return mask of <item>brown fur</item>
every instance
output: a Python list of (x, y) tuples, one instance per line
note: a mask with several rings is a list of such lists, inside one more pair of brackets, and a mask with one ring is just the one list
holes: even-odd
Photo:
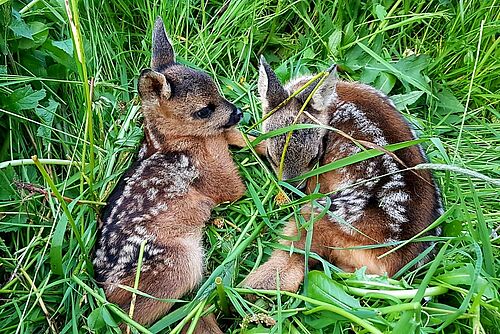
[[(103, 286), (108, 300), (128, 312), (132, 294), (116, 285), (134, 286), (140, 243), (147, 240), (138, 290), (155, 297), (166, 299), (178, 299), (198, 285), (202, 278), (203, 270), (202, 236), (204, 224), (208, 221), (212, 208), (219, 203), (238, 200), (246, 191), (228, 149), (228, 145), (245, 146), (245, 141), (234, 127), (241, 118), (241, 112), (219, 94), (213, 81), (208, 75), (176, 63), (171, 45), (165, 33), (161, 19), (156, 20), (153, 37), (152, 69), (143, 71), (139, 80), (138, 89), (142, 99), (142, 110), (144, 117), (145, 139), (137, 160), (124, 175), (111, 195), (102, 216), (103, 225), (100, 230), (94, 258), (97, 279)], [(133, 319), (142, 324), (149, 325), (169, 311), (172, 304), (138, 296)], [(195, 333), (221, 333), (214, 316), (210, 315), (200, 320)], [(262, 145), (256, 149), (262, 153), (264, 149)], [(207, 118), (201, 112), (206, 112), (209, 107)]]
[[(380, 259), (377, 257), (391, 249), (387, 247), (368, 249), (351, 249), (357, 246), (380, 244), (409, 239), (427, 227), (442, 213), (439, 192), (429, 171), (419, 171), (418, 174), (398, 171), (403, 167), (388, 154), (312, 177), (306, 181), (305, 192), (311, 194), (319, 183), (321, 193), (331, 193), (332, 210), (346, 221), (354, 219), (346, 224), (335, 217), (327, 215), (314, 224), (311, 250), (346, 271), (352, 271), (366, 265), (368, 273), (393, 275), (400, 269), (428, 247), (430, 243), (411, 243), (391, 254)], [(338, 81), (334, 74), (330, 74), (314, 95), (306, 111), (321, 122), (341, 130), (356, 139), (383, 145), (415, 139), (409, 126), (387, 97), (373, 88), (362, 84)], [(310, 170), (316, 162), (321, 166), (356, 153), (357, 149), (350, 140), (335, 132), (322, 129), (295, 130), (287, 150), (283, 172), (283, 179), (293, 178)], [(254, 288), (275, 289), (277, 274), (283, 290), (296, 291), (302, 282), (304, 273), (304, 256), (275, 249), (269, 260), (248, 276), (242, 284)], [(259, 89), (265, 113), (273, 109), (290, 94), (305, 84), (310, 78), (299, 78), (283, 88), (266, 62), (262, 59), (259, 80)], [(301, 106), (314, 88), (314, 84), (266, 119), (263, 126), (266, 132), (291, 124)], [(284, 235), (298, 241), (282, 240), (282, 244), (300, 249), (305, 247), (305, 232), (298, 230), (296, 221), (291, 220), (284, 229)], [(394, 153), (408, 166), (414, 166), (427, 161), (420, 147), (413, 146)], [(277, 163), (283, 150), (285, 135), (271, 138), (267, 144), (268, 156), (274, 169), (278, 170)], [(302, 214), (306, 220), (310, 219), (312, 207), (308, 205), (302, 208)], [(302, 115), (297, 123), (314, 123), (310, 119)], [(395, 176), (382, 176), (391, 170)]]

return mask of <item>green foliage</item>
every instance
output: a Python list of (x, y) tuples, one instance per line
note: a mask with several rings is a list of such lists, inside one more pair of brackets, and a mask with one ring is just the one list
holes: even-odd
[[(163, 16), (180, 62), (205, 70), (215, 78), (222, 92), (245, 112), (241, 128), (259, 136), (261, 113), (256, 91), (258, 57), (263, 53), (283, 81), (299, 74), (319, 72), (336, 62), (341, 78), (370, 84), (387, 93), (423, 138), (431, 162), (462, 167), (498, 179), (500, 175), (500, 96), (499, 1), (389, 0), (345, 1), (281, 1), (247, 0), (225, 1), (36, 1), (0, 1), (0, 301), (0, 333), (118, 333), (117, 323), (125, 321), (140, 332), (148, 332), (106, 301), (88, 262), (95, 240), (98, 213), (122, 173), (132, 160), (143, 135), (136, 88), (137, 76), (149, 64), (152, 24), (157, 15)], [(484, 178), (471, 178), (474, 174), (457, 174), (457, 168), (434, 172), (442, 190), (447, 213), (439, 223), (445, 234), (433, 239), (439, 252), (435, 259), (419, 269), (405, 268), (393, 278), (368, 276), (362, 269), (350, 274), (341, 273), (334, 265), (318, 258), (322, 272), (310, 271), (302, 291), (295, 293), (244, 290), (236, 286), (277, 247), (284, 221), (297, 214), (300, 206), (319, 195), (301, 196), (296, 189), (277, 180), (264, 161), (245, 149), (233, 153), (249, 191), (241, 200), (215, 208), (213, 215), (222, 225), (208, 224), (206, 231), (207, 279), (179, 307), (148, 329), (152, 332), (179, 332), (178, 323), (190, 316), (198, 317), (205, 304), (216, 311), (221, 295), (214, 292), (214, 278), (221, 277), (232, 315), (219, 314), (219, 321), (229, 333), (343, 333), (347, 332), (496, 333), (500, 327), (499, 245), (500, 191)], [(322, 171), (368, 158), (375, 153), (370, 151), (324, 167)], [(283, 190), (293, 201), (281, 207), (274, 197)], [(274, 318), (278, 323), (270, 329), (262, 322), (249, 321), (255, 313), (257, 319)], [(262, 296), (255, 304), (243, 298), (250, 293)], [(41, 160), (38, 168), (33, 165), (33, 154)]]

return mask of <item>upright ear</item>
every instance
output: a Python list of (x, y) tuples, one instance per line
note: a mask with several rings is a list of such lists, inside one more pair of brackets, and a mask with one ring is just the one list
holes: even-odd
[(154, 26), (152, 40), (152, 53), (151, 68), (155, 71), (159, 71), (163, 68), (175, 62), (175, 56), (173, 48), (171, 42), (167, 36), (163, 22), (161, 18), (157, 16)]
[(138, 91), (140, 96), (143, 101), (147, 101), (155, 103), (159, 103), (161, 99), (169, 99), (171, 95), (171, 87), (163, 74), (157, 72), (150, 69), (144, 69), (141, 73), (138, 83)]
[(263, 109), (271, 109), (276, 107), (288, 97), (285, 90), (279, 81), (276, 75), (268, 64), (263, 56), (261, 56), (260, 61), (259, 72), (258, 89), (261, 100), (263, 105)]
[[(336, 91), (336, 86), (338, 81), (337, 74), (336, 66), (329, 67), (327, 76), (321, 85), (316, 91), (313, 96), (311, 105), (319, 111), (323, 111), (329, 108), (338, 98)], [(316, 86), (314, 84), (310, 86), (313, 88)]]

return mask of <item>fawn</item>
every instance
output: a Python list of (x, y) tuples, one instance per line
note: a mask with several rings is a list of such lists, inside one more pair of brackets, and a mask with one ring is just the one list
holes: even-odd
[[(318, 184), (321, 193), (329, 194), (330, 203), (329, 214), (314, 223), (311, 250), (345, 271), (352, 271), (365, 265), (368, 273), (392, 275), (431, 245), (424, 242), (410, 243), (387, 256), (378, 259), (390, 247), (353, 249), (357, 246), (389, 243), (409, 239), (429, 226), (443, 211), (439, 191), (429, 171), (402, 172), (401, 160), (408, 168), (427, 161), (421, 146), (412, 146), (395, 152), (396, 158), (388, 153), (309, 178), (305, 184), (305, 193), (312, 193)], [(274, 109), (279, 108), (263, 122), (263, 131), (267, 132), (291, 125), (308, 98), (312, 94), (303, 114), (299, 115), (297, 123), (314, 123), (311, 119), (340, 130), (351, 137), (380, 146), (415, 139), (412, 130), (389, 98), (381, 92), (367, 85), (338, 80), (334, 73), (330, 73), (320, 85), (319, 79), (290, 99), (283, 107), (279, 105), (313, 78), (309, 76), (300, 77), (283, 86), (263, 57), (260, 59), (258, 89), (265, 115)], [(323, 165), (360, 152), (361, 148), (341, 134), (321, 128), (294, 130), (283, 162), (282, 176), (284, 180), (291, 179), (311, 170), (316, 164)], [(244, 280), (243, 285), (254, 288), (275, 289), (278, 274), (281, 290), (297, 291), (304, 277), (304, 257), (296, 253), (290, 254), (282, 250), (274, 250), (269, 260)], [(286, 139), (285, 134), (267, 139), (267, 157), (274, 170), (278, 171)], [(300, 250), (305, 248), (305, 233), (301, 233), (295, 221), (291, 220), (284, 229), (284, 235), (299, 241), (281, 241), (285, 245), (292, 245)], [(306, 204), (301, 211), (306, 220), (310, 219), (312, 206)], [(319, 200), (324, 206), (327, 201)], [(439, 228), (433, 232), (439, 234)]]
[[(151, 68), (143, 70), (138, 81), (138, 89), (142, 102), (145, 137), (137, 159), (122, 177), (113, 191), (104, 210), (93, 262), (96, 270), (96, 278), (102, 285), (108, 299), (128, 312), (132, 294), (116, 285), (133, 286), (141, 242), (146, 241), (138, 290), (158, 298), (169, 299), (179, 298), (199, 284), (203, 274), (203, 260), (202, 237), (204, 224), (208, 221), (212, 208), (219, 203), (238, 200), (244, 193), (245, 188), (228, 149), (228, 145), (245, 146), (245, 140), (235, 128), (243, 113), (220, 95), (214, 82), (207, 74), (176, 63), (172, 46), (167, 36), (161, 18), (157, 18), (154, 26)], [(139, 296), (136, 301), (133, 319), (142, 324), (149, 325), (167, 312), (173, 304)], [(200, 319), (196, 333), (221, 333), (213, 315)]]

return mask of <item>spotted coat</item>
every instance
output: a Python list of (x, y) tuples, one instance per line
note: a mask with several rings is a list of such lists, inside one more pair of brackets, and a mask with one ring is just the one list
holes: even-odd
[(108, 204), (102, 215), (103, 225), (98, 240), (94, 260), (97, 281), (106, 281), (117, 282), (134, 271), (138, 260), (140, 243), (146, 240), (143, 262), (142, 272), (148, 272), (151, 263), (169, 253), (168, 246), (157, 242), (155, 234), (148, 225), (152, 218), (167, 212), (169, 208), (168, 202), (187, 193), (189, 187), (198, 176), (198, 172), (185, 153), (161, 153), (157, 152), (147, 158), (136, 162), (121, 179), (109, 199)]

